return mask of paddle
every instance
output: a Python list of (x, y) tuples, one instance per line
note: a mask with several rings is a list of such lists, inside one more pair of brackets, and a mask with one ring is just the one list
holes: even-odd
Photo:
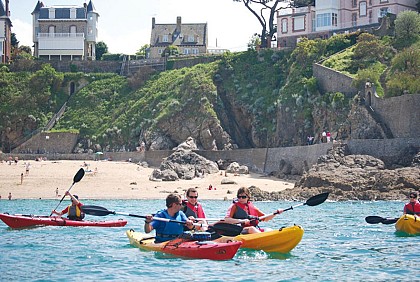
[[(78, 172), (75, 175), (73, 179), (73, 182), (69, 189), (66, 191), (68, 192), (70, 191), (74, 184), (80, 181), (83, 177), (85, 173), (84, 169), (82, 168), (80, 168)], [(58, 204), (54, 210), (56, 210), (63, 200), (65, 198), (66, 194), (67, 193), (65, 193)], [(53, 213), (51, 211), (50, 217), (51, 217)]]
[[(328, 198), (329, 194), (329, 192), (325, 192), (314, 196), (308, 199), (305, 203), (301, 203), (283, 210), (284, 211), (292, 210), (297, 207), (305, 205), (310, 206), (316, 206), (324, 202)], [(270, 216), (279, 214), (278, 213), (276, 210), (276, 212), (257, 218), (260, 221)]]
[(385, 224), (395, 224), (398, 220), (400, 218), (385, 218), (378, 216), (367, 216), (365, 219), (366, 222), (370, 224), (376, 224), (380, 223)]
[[(213, 225), (208, 227), (210, 231), (213, 231), (219, 234), (227, 236), (235, 236), (241, 234), (243, 227), (235, 225), (224, 223), (216, 223)], [(90, 206), (86, 205), (82, 207), (84, 213), (87, 214), (97, 216), (105, 216), (111, 214), (117, 214), (135, 217), (142, 218), (146, 218), (146, 216), (120, 212), (110, 211), (104, 207), (98, 206)], [(173, 220), (170, 219), (154, 217), (153, 219), (159, 221), (170, 222), (182, 224), (186, 224), (186, 222)], [(196, 226), (201, 226), (207, 226), (202, 224), (197, 223), (192, 223)]]
[[(82, 208), (84, 213), (86, 214), (98, 216), (104, 216), (112, 214), (115, 215), (122, 215), (140, 218), (147, 218), (147, 216), (128, 213), (121, 212), (111, 211), (103, 207), (97, 206), (83, 206)], [(159, 221), (176, 223), (185, 225), (186, 223), (187, 222), (181, 221), (179, 221), (165, 218), (153, 217), (153, 220)], [(200, 226), (201, 227), (205, 225), (197, 223), (196, 223), (192, 223), (196, 226)]]

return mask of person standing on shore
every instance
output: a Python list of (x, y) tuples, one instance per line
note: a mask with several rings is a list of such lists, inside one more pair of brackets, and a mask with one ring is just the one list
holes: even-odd
[(8, 197), (8, 200), (11, 200), (12, 199), (12, 195), (10, 191)]
[(182, 225), (178, 223), (153, 220), (153, 218), (164, 218), (172, 220), (181, 221), (185, 222), (188, 229), (193, 229), (193, 222), (187, 218), (187, 216), (181, 211), (182, 205), (182, 201), (180, 196), (172, 193), (167, 196), (166, 201), (166, 205), (167, 209), (162, 210), (157, 213), (153, 216), (151, 214), (147, 215), (145, 220), (144, 229), (145, 233), (149, 233), (153, 230), (156, 230), (155, 242), (158, 243), (167, 241), (172, 240), (182, 234), (184, 230)]

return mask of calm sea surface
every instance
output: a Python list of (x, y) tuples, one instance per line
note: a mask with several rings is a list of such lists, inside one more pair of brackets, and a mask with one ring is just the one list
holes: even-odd
[[(143, 220), (129, 216), (127, 226), (122, 228), (97, 228), (47, 227), (19, 230), (12, 230), (0, 221), (0, 281), (96, 281), (100, 280), (121, 281), (177, 281), (369, 281), (419, 281), (420, 254), (419, 256), (420, 237), (401, 237), (396, 235), (394, 225), (369, 225), (363, 219), (369, 215), (378, 215), (386, 217), (395, 217), (401, 214), (404, 202), (327, 202), (315, 207), (302, 206), (286, 212), (261, 226), (275, 228), (296, 224), (300, 225), (306, 230), (301, 243), (288, 255), (269, 255), (260, 251), (240, 250), (231, 261), (190, 260), (175, 258), (169, 258), (153, 252), (146, 252), (130, 246), (124, 231), (132, 228), (140, 231), (143, 226)], [(124, 200), (102, 201), (85, 200), (84, 204), (99, 205), (115, 211), (142, 214), (153, 213), (164, 206), (164, 200)], [(0, 200), (0, 212), (46, 215), (58, 204), (58, 200)], [(222, 201), (202, 201), (208, 217), (222, 217), (230, 203)], [(288, 202), (259, 202), (256, 206), (268, 213), (278, 208), (286, 208), (297, 204)], [(110, 215), (106, 217), (87, 216), (87, 218), (100, 220), (121, 218), (122, 216)], [(58, 210), (68, 204), (68, 201), (63, 201)]]

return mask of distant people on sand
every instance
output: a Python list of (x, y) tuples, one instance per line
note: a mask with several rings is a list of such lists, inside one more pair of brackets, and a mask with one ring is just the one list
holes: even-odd
[(8, 200), (11, 200), (12, 199), (12, 195), (10, 191), (8, 197)]
[(58, 196), (58, 190), (59, 192), (58, 188), (58, 186), (55, 191), (56, 195), (57, 198)]
[(210, 184), (208, 188), (208, 190), (217, 190), (216, 187), (214, 187)]
[(420, 204), (417, 199), (418, 195), (416, 192), (411, 192), (409, 195), (409, 202), (405, 204), (403, 213), (406, 214), (411, 214), (420, 217)]
[(30, 165), (30, 164), (28, 161), (25, 166), (26, 174), (27, 175), (29, 175)]
[(20, 183), (22, 186), (23, 182), (24, 175), (22, 172), (21, 175), (21, 179), (20, 177), (21, 183)]

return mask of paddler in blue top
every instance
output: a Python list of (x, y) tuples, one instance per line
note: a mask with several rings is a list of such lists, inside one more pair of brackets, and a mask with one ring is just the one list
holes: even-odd
[(182, 201), (180, 196), (176, 194), (169, 194), (166, 199), (166, 205), (167, 209), (160, 211), (153, 216), (151, 215), (147, 215), (145, 220), (144, 231), (149, 234), (152, 230), (156, 230), (156, 234), (155, 241), (157, 243), (172, 240), (182, 234), (184, 230), (182, 225), (178, 223), (158, 221), (153, 219), (153, 217), (158, 218), (164, 218), (173, 220), (186, 222), (185, 226), (189, 229), (193, 229), (193, 222), (187, 218), (187, 216), (181, 211), (182, 207)]

